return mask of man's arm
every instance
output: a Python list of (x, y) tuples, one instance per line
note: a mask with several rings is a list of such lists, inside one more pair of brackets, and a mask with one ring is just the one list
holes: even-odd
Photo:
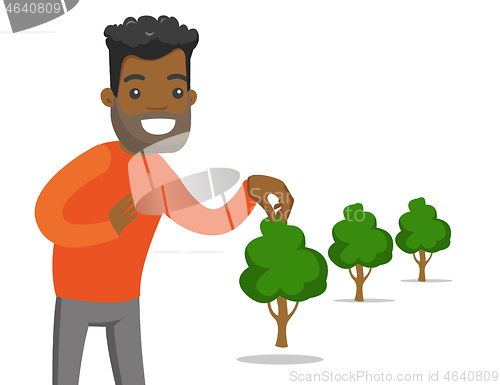
[(99, 145), (82, 154), (64, 167), (49, 181), (42, 191), (37, 201), (35, 209), (35, 215), (37, 223), (44, 236), (55, 244), (67, 247), (83, 247), (103, 243), (118, 238), (118, 234), (110, 221), (91, 224), (74, 224), (66, 221), (63, 215), (63, 209), (69, 198), (83, 186), (106, 171), (111, 163), (111, 156), (107, 147)]
[[(164, 189), (163, 192), (166, 203), (166, 214), (175, 222), (185, 228), (198, 233), (208, 235), (215, 235), (227, 233), (240, 225), (249, 215), (255, 206), (255, 202), (248, 196), (247, 181), (245, 181), (232, 199), (217, 209), (209, 209), (198, 202), (181, 183), (182, 188), (175, 191)], [(179, 203), (183, 206), (180, 210), (175, 208)]]
[[(215, 209), (209, 209), (198, 202), (191, 194), (176, 174), (160, 156), (153, 155), (145, 157), (139, 156), (133, 158), (129, 164), (129, 176), (131, 183), (131, 190), (138, 199), (137, 210), (143, 214), (156, 215), (164, 213), (181, 226), (200, 234), (213, 235), (226, 233), (234, 229), (246, 219), (257, 202), (265, 209), (271, 221), (275, 219), (274, 209), (281, 208), (279, 214), (283, 222), (287, 220), (293, 204), (293, 199), (283, 182), (269, 176), (255, 175), (248, 178), (229, 202), (224, 202), (222, 207)], [(280, 202), (273, 208), (267, 199), (270, 194), (276, 195)]]
[(137, 200), (137, 212), (148, 215), (160, 215), (164, 213), (175, 222), (181, 226), (194, 232), (207, 235), (214, 235), (226, 233), (234, 229), (246, 219), (255, 206), (255, 201), (249, 197), (246, 180), (233, 197), (222, 206), (216, 209), (207, 208), (196, 200), (177, 175), (164, 160), (161, 156), (155, 154), (144, 157), (140, 155), (133, 157), (129, 163), (129, 177), (132, 193)]
[[(214, 235), (226, 233), (238, 227), (249, 215), (257, 203), (265, 210), (271, 222), (275, 220), (277, 214), (282, 222), (287, 221), (293, 205), (294, 200), (284, 183), (278, 179), (261, 175), (255, 175), (248, 178), (243, 184), (231, 200), (218, 209), (209, 209), (199, 203), (181, 183), (177, 184), (176, 189), (161, 188), (166, 213), (170, 218), (183, 227), (201, 234)], [(267, 198), (271, 194), (277, 196), (280, 201), (273, 207)], [(176, 210), (178, 204), (182, 209)], [(275, 209), (280, 209), (276, 215)]]

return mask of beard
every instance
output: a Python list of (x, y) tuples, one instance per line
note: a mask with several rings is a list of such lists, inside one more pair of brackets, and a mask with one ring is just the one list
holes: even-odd
[[(187, 105), (184, 112), (180, 114), (175, 114), (164, 111), (155, 111), (134, 115), (126, 115), (121, 108), (115, 96), (114, 100), (114, 104), (111, 108), (111, 119), (114, 130), (121, 144), (129, 151), (135, 153), (143, 152), (151, 154), (156, 153), (171, 153), (179, 151), (186, 143), (189, 136), (191, 120), (191, 104), (190, 95), (188, 92), (187, 99)], [(166, 133), (160, 134), (154, 134), (147, 131), (144, 127), (148, 125), (147, 119), (156, 119), (148, 123), (165, 123)], [(175, 123), (173, 129), (168, 130), (168, 124), (173, 123), (172, 119)]]

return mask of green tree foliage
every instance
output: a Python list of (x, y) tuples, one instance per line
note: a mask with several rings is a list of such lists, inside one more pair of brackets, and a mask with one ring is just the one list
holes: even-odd
[(402, 231), (396, 235), (396, 243), (400, 249), (406, 253), (415, 253), (421, 249), (427, 252), (436, 252), (445, 249), (450, 246), (451, 234), (451, 230), (448, 224), (444, 221), (437, 218), (437, 212), (433, 206), (427, 205), (424, 198), (418, 198), (409, 202), (408, 206), (410, 211), (402, 215), (399, 220), (399, 226)]
[[(343, 212), (345, 219), (335, 224), (332, 231), (334, 242), (331, 246), (328, 253), (330, 258), (334, 264), (344, 269), (349, 269), (350, 275), (356, 283), (357, 288), (355, 301), (363, 301), (363, 284), (370, 274), (372, 268), (388, 263), (392, 259), (393, 241), (389, 233), (376, 227), (376, 219), (374, 215), (369, 212), (364, 211), (362, 205), (358, 203), (346, 207)], [(363, 267), (370, 268), (368, 274), (364, 277)], [(357, 276), (354, 276), (350, 269), (356, 267)]]
[[(412, 254), (420, 269), (419, 281), (425, 281), (425, 267), (430, 260), (433, 254), (450, 246), (451, 234), (450, 226), (444, 221), (437, 218), (437, 213), (434, 207), (426, 204), (425, 199), (421, 197), (410, 201), (408, 206), (410, 210), (401, 216), (399, 220), (399, 226), (401, 230), (396, 237), (396, 243), (400, 249), (406, 253)], [(420, 260), (416, 259), (415, 252), (419, 252)], [(431, 253), (430, 257), (426, 259), (425, 252)]]
[[(326, 290), (326, 281), (328, 268), (324, 257), (318, 252), (305, 246), (305, 238), (303, 232), (297, 227), (283, 223), (277, 218), (272, 224), (267, 217), (260, 224), (262, 236), (250, 241), (245, 250), (245, 256), (248, 267), (240, 276), (240, 286), (246, 295), (255, 301), (261, 303), (267, 303), (269, 310), (278, 323), (278, 337), (276, 346), (286, 347), (286, 324), (297, 308), (298, 303), (321, 294)], [(296, 302), (294, 309), (289, 315), (287, 309), (287, 300)], [(276, 299), (278, 304), (278, 314), (273, 312), (271, 304)]]

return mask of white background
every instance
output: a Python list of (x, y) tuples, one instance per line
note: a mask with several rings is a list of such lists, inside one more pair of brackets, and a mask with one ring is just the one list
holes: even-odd
[[(211, 254), (150, 253), (145, 264), (141, 294), (143, 352), (147, 384), (288, 384), (292, 369), (300, 373), (367, 371), (373, 374), (423, 373), (434, 372), (499, 370), (498, 261), (498, 166), (497, 133), (500, 121), (500, 3), (496, 1), (363, 1), (253, 2), (83, 0), (65, 16), (23, 33), (12, 35), (6, 14), (0, 11), (1, 68), (2, 208), (1, 326), (2, 366), (0, 382), (6, 384), (50, 384), (54, 301), (52, 277), (52, 244), (39, 232), (33, 215), (36, 198), (48, 180), (69, 161), (96, 144), (115, 140), (107, 108), (100, 102), (100, 91), (109, 85), (107, 53), (103, 31), (108, 24), (120, 24), (127, 16), (168, 15), (199, 31), (200, 41), (192, 56), (192, 86), (197, 92), (190, 139), (182, 151), (165, 157), (179, 175), (219, 166), (237, 168), (244, 178), (254, 173), (282, 178), (296, 200), (289, 223), (303, 229), (308, 245), (327, 256), (332, 226), (341, 219), (344, 206), (359, 202), (377, 217), (378, 225), (394, 237), (399, 230), (398, 219), (411, 199), (423, 196), (452, 227), (451, 247), (436, 254), (427, 268), (427, 277), (453, 282), (419, 284), (400, 281), (418, 277), (418, 267), (410, 256), (395, 248), (392, 262), (374, 270), (365, 285), (365, 298), (395, 299), (386, 303), (342, 303), (334, 300), (354, 297), (355, 286), (348, 273), (329, 262), (328, 289), (323, 295), (300, 304), (288, 327), (289, 349), (275, 348), (276, 326), (265, 305), (253, 302), (239, 289), (238, 277), (245, 268), (244, 247), (257, 236), (264, 211), (257, 207), (247, 221), (230, 234), (214, 237), (192, 234), (163, 217), (149, 251), (219, 251)], [(114, 384), (103, 328), (89, 328), (82, 365), (80, 384)], [(269, 366), (240, 363), (236, 358), (249, 355), (282, 353), (314, 355), (325, 359), (320, 363), (296, 366)]]

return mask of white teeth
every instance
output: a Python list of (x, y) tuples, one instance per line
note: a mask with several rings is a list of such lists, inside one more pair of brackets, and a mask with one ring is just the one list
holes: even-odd
[(141, 122), (143, 129), (150, 134), (155, 135), (162, 135), (168, 133), (174, 129), (175, 123), (175, 119), (159, 118), (155, 118), (151, 119), (142, 119)]

